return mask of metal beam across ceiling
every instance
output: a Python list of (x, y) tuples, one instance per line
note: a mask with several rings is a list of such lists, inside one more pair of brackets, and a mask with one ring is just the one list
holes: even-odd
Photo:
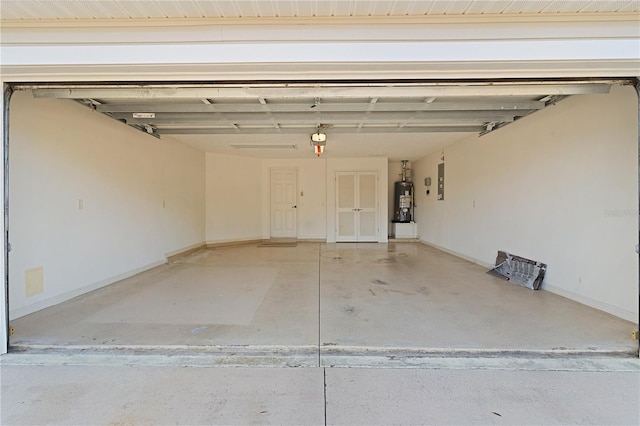
[(605, 83), (588, 83), (548, 83), (544, 84), (526, 83), (501, 84), (489, 83), (482, 84), (474, 83), (447, 83), (420, 84), (412, 83), (402, 84), (398, 83), (390, 84), (381, 83), (375, 84), (309, 84), (251, 85), (221, 85), (199, 84), (195, 86), (187, 85), (128, 85), (124, 87), (117, 85), (88, 87), (84, 86), (72, 87), (35, 87), (34, 96), (70, 99), (98, 98), (123, 99), (246, 99), (273, 98), (280, 99), (329, 98), (342, 99), (365, 98), (418, 98), (441, 97), (462, 97), (564, 95), (608, 93), (609, 85)]
[(310, 134), (319, 128), (328, 133), (391, 133), (469, 132), (482, 133), (499, 128), (569, 96), (576, 95), (609, 93), (611, 81), (589, 81), (443, 82), (387, 82), (251, 83), (225, 84), (202, 83), (186, 84), (79, 84), (21, 85), (17, 89), (30, 89), (36, 98), (72, 99), (110, 117), (152, 135), (237, 134), (272, 134), (289, 133)]

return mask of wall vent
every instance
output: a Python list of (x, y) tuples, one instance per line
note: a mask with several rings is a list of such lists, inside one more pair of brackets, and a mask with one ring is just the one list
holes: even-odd
[(40, 294), (44, 292), (43, 267), (37, 267), (25, 271), (25, 297), (28, 298)]

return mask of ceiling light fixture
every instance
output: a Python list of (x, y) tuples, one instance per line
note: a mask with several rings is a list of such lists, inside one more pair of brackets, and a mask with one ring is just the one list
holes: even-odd
[(324, 151), (326, 143), (326, 133), (320, 133), (320, 127), (318, 127), (317, 131), (311, 135), (311, 139), (310, 144), (314, 149), (314, 153), (319, 157)]

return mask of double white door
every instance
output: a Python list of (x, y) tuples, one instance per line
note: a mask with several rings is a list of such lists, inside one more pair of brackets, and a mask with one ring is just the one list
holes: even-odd
[(377, 172), (336, 172), (336, 198), (337, 216), (336, 220), (337, 228), (336, 241), (347, 242), (377, 242), (379, 234), (378, 213), (378, 177)]

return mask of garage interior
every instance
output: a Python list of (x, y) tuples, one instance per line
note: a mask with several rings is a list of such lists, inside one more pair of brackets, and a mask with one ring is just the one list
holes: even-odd
[[(589, 81), (289, 83), (149, 85), (17, 85), (11, 101), (10, 169), (11, 297), (12, 347), (17, 350), (69, 349), (112, 350), (148, 349), (209, 351), (221, 354), (258, 352), (287, 365), (369, 365), (371, 354), (385, 354), (388, 364), (431, 353), (599, 353), (637, 356), (637, 343), (633, 338), (633, 281), (608, 289), (609, 295), (629, 295), (628, 312), (608, 305), (571, 300), (558, 283), (560, 265), (548, 260), (551, 291), (533, 291), (487, 274), (501, 238), (518, 236), (523, 251), (536, 244), (543, 260), (550, 247), (566, 252), (556, 226), (547, 216), (539, 223), (526, 224), (519, 209), (546, 211), (552, 206), (527, 189), (515, 194), (494, 183), (485, 194), (475, 194), (465, 212), (438, 213), (439, 205), (459, 199), (459, 191), (469, 191), (470, 182), (455, 182), (477, 156), (456, 145), (479, 144), (503, 132), (511, 144), (533, 129), (553, 135), (587, 125), (582, 114), (597, 115), (604, 132), (628, 130), (633, 123), (633, 79)], [(450, 214), (473, 215), (478, 208), (492, 224), (491, 250), (480, 259), (425, 238)], [(358, 233), (358, 218), (348, 217), (348, 226), (340, 225), (340, 176), (375, 174), (375, 232)], [(414, 222), (418, 234), (394, 238), (394, 182), (401, 179), (401, 160), (407, 159), (415, 189)], [(532, 165), (518, 146), (510, 178), (540, 181), (558, 172), (534, 160)], [(280, 196), (274, 182), (287, 170), (293, 172), (294, 196), (284, 208), (272, 201)], [(424, 179), (436, 180), (438, 164), (447, 164), (447, 195), (440, 200)], [(600, 141), (622, 157), (634, 149), (633, 135), (623, 135), (620, 144)], [(313, 133), (326, 133), (325, 151), (318, 156), (310, 139)], [(469, 233), (461, 243), (481, 247), (480, 234)], [(574, 207), (559, 199), (553, 218)], [(616, 218), (625, 212), (599, 212)], [(54, 262), (33, 264), (39, 256)]]
[[(172, 350), (281, 355), (287, 365), (343, 365), (367, 361), (364, 354), (382, 354), (387, 366), (431, 353), (601, 353), (638, 356), (638, 294), (638, 7), (637, 2), (437, 1), (414, 2), (324, 1), (296, 2), (275, 0), (262, 2), (72, 2), (5, 1), (2, 5), (2, 64), (6, 168), (6, 275), (3, 338), (14, 351), (63, 350)], [(532, 291), (487, 274), (500, 249), (549, 265), (541, 291)], [(404, 160), (413, 189), (409, 222), (397, 224), (394, 185), (401, 180)]]

